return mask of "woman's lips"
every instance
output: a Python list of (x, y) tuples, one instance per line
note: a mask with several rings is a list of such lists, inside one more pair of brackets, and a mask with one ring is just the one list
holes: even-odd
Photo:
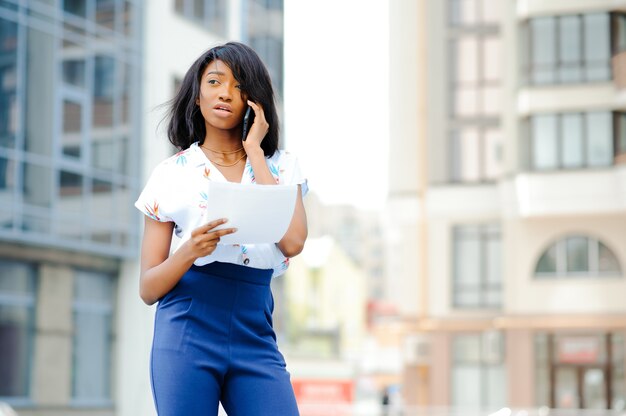
[(218, 116), (227, 117), (225, 116), (229, 116), (232, 114), (232, 110), (231, 112), (230, 108), (223, 106), (215, 106), (213, 109), (213, 110)]

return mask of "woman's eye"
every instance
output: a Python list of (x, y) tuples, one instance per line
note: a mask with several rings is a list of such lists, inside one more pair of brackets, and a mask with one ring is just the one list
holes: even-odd
[(240, 90), (244, 90), (243, 89), (242, 85), (237, 85), (234, 87)]
[(211, 79), (207, 81), (209, 82), (208, 83), (213, 85), (218, 83), (219, 81), (215, 79)]

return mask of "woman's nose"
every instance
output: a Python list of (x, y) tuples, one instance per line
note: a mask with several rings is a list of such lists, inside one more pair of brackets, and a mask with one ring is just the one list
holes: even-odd
[(230, 87), (226, 85), (223, 85), (219, 92), (219, 97), (220, 99), (225, 101), (229, 101), (232, 99), (233, 93)]

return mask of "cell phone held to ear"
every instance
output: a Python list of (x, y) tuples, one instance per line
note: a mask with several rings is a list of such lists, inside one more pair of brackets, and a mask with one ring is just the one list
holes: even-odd
[(242, 141), (246, 141), (246, 140), (249, 130), (253, 123), (255, 114), (254, 110), (249, 106), (248, 107), (243, 118), (242, 137)]

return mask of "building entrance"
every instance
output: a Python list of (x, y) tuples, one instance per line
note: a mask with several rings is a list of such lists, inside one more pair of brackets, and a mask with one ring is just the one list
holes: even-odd
[(554, 408), (575, 409), (610, 409), (612, 400), (611, 394), (612, 390), (611, 363), (612, 350), (611, 334), (603, 335), (553, 335), (549, 337), (549, 347), (551, 351), (552, 360), (550, 360), (550, 406)]
[(577, 366), (557, 366), (555, 370), (555, 382), (553, 388), (556, 403), (555, 406), (559, 408), (568, 408), (605, 409), (609, 408), (610, 379), (606, 378), (606, 372), (604, 368)]

